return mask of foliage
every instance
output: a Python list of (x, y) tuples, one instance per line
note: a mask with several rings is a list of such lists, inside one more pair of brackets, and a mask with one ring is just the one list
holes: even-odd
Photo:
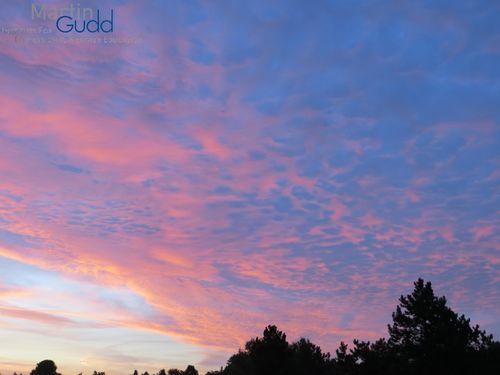
[(57, 371), (57, 367), (53, 361), (51, 360), (43, 360), (37, 364), (36, 368), (31, 371), (30, 375), (60, 375)]

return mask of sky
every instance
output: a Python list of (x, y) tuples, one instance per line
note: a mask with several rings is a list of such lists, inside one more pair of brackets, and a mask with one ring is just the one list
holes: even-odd
[[(450, 306), (500, 339), (500, 156), (500, 1), (325, 1), (321, 0), (227, 1), (218, 0), (112, 1), (81, 0), (76, 6), (99, 9), (104, 20), (113, 8), (113, 33), (60, 33), (53, 19), (33, 18), (31, 1), (0, 2), (0, 343), (0, 373), (27, 372), (40, 360), (52, 358), (64, 375), (104, 370), (110, 375), (193, 365), (202, 370), (217, 369), (250, 338), (261, 334), (265, 325), (276, 324), (292, 340), (305, 336), (333, 353), (341, 340), (371, 340), (384, 336), (399, 295), (410, 293), (417, 277), (432, 281), (436, 294), (447, 296)], [(72, 2), (39, 1), (34, 5), (59, 8)]]

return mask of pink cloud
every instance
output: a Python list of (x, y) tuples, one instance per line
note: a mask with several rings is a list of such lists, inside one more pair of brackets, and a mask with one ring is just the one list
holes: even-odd
[(41, 323), (55, 325), (74, 325), (75, 322), (67, 318), (60, 316), (52, 314), (39, 311), (25, 309), (13, 307), (4, 306), (0, 306), (0, 314), (8, 316), (12, 318), (21, 319), (33, 320)]
[(495, 229), (495, 225), (488, 225), (484, 226), (479, 226), (472, 228), (472, 231), (474, 235), (475, 240), (478, 241), (493, 234)]

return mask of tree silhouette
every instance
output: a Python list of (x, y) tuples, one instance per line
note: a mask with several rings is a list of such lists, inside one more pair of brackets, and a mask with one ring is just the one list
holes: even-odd
[(290, 348), (292, 354), (291, 367), (293, 374), (302, 375), (317, 374), (315, 375), (327, 374), (329, 371), (330, 353), (323, 353), (320, 347), (312, 343), (308, 339), (302, 338), (300, 340), (292, 344)]
[[(341, 351), (342, 355), (337, 355), (336, 361), (337, 367), (341, 373), (348, 374), (356, 374), (385, 375), (392, 374), (393, 364), (394, 360), (391, 353), (388, 348), (387, 341), (383, 338), (382, 338), (373, 343), (357, 340), (358, 339), (353, 340), (353, 348), (347, 353)], [(346, 350), (348, 346), (344, 346), (344, 350)], [(338, 350), (336, 354), (340, 354)]]
[(336, 351), (336, 357), (334, 361), (334, 367), (339, 375), (349, 374), (353, 373), (356, 366), (356, 362), (352, 354), (348, 349), (348, 345), (342, 341), (339, 347)]
[(425, 283), (423, 279), (418, 279), (414, 284), (414, 290), (412, 294), (400, 297), (400, 303), (392, 315), (393, 324), (388, 326), (389, 336), (388, 345), (390, 350), (394, 353), (399, 365), (407, 374), (454, 373), (463, 373), (464, 369), (473, 370), (470, 366), (479, 352), (487, 351), (493, 343), (493, 337), (480, 330), (478, 325), (471, 327), (470, 319), (466, 319), (464, 315), (459, 316), (447, 306), (446, 297), (435, 297), (430, 281)]
[(263, 375), (274, 375), (285, 374), (287, 365), (289, 363), (290, 349), (284, 333), (278, 330), (276, 326), (267, 326), (264, 331), (262, 338), (257, 337), (247, 342), (244, 351), (241, 350), (229, 359), (226, 369), (224, 369), (223, 374), (228, 375), (244, 375), (248, 374)]
[(167, 373), (169, 375), (198, 375), (198, 371), (196, 369), (193, 365), (188, 365), (186, 369), (186, 370), (183, 371), (178, 369), (169, 369)]
[(227, 363), (227, 367), (223, 371), (223, 375), (245, 375), (247, 374), (252, 375), (257, 374), (255, 367), (255, 365), (249, 355), (246, 351), (239, 350), (238, 353), (230, 357)]
[(57, 367), (53, 361), (51, 360), (43, 360), (37, 364), (36, 368), (31, 371), (30, 375), (62, 375), (58, 373), (57, 372)]
[(273, 375), (286, 374), (288, 369), (286, 365), (289, 359), (290, 355), (289, 345), (286, 339), (286, 334), (278, 330), (276, 326), (267, 326), (263, 333), (263, 338), (256, 338), (246, 343), (246, 348), (258, 374), (267, 375)]
[(262, 338), (257, 337), (247, 342), (245, 346), (245, 350), (241, 350), (230, 358), (226, 367), (219, 372), (212, 372), (213, 375), (223, 374), (224, 375), (278, 375), (282, 374), (291, 375), (307, 375), (311, 374), (318, 375), (328, 374), (331, 367), (330, 354), (322, 352), (321, 348), (315, 345), (308, 340), (304, 338), (290, 345), (286, 339), (286, 334), (278, 330), (276, 326), (267, 326), (264, 331)]

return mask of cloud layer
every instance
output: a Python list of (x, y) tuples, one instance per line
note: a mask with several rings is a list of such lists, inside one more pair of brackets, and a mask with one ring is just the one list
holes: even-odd
[[(139, 359), (119, 350), (108, 350), (118, 363), (156, 365), (164, 358), (185, 359), (206, 367), (216, 367), (241, 344), (271, 322), (277, 324), (295, 338), (305, 334), (332, 352), (340, 340), (371, 339), (382, 335), (398, 296), (419, 276), (433, 281), (438, 293), (448, 295), (451, 305), (496, 334), (500, 334), (498, 150), (500, 111), (498, 107), (500, 60), (499, 6), (487, 1), (464, 5), (451, 2), (316, 2), (297, 1), (253, 2), (99, 2), (99, 7), (116, 9), (116, 38), (137, 38), (138, 43), (37, 43), (25, 33), (8, 34), (6, 27), (51, 27), (50, 21), (30, 20), (30, 2), (0, 4), (0, 175), (0, 297), (0, 326), (13, 327), (6, 338), (40, 333), (41, 326), (71, 346), (80, 347), (68, 332), (94, 332), (111, 343), (129, 341), (130, 335), (150, 334), (168, 347), (152, 359)], [(68, 356), (66, 369), (81, 368)], [(106, 332), (114, 328), (119, 333), (110, 338)], [(29, 359), (40, 360), (34, 348)], [(63, 327), (56, 334), (49, 327)]]

